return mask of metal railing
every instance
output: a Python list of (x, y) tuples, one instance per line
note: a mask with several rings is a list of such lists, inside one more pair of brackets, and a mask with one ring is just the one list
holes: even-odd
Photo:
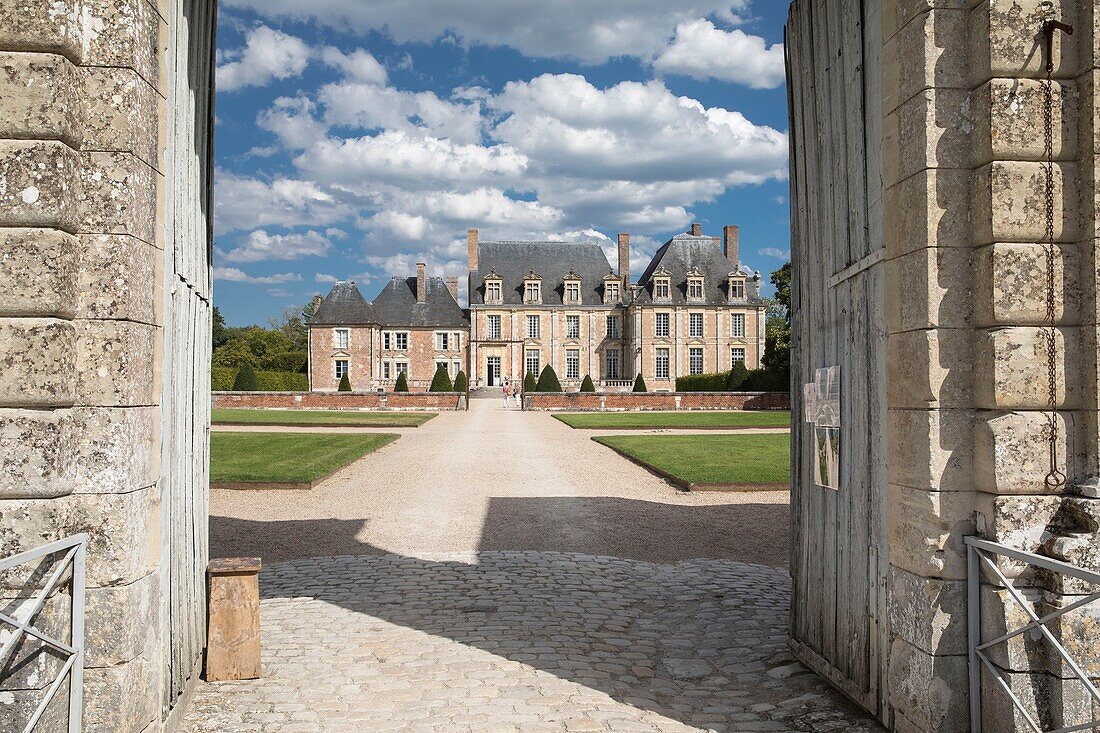
[[(57, 553), (64, 553), (43, 586), (30, 597), (30, 604), (9, 615), (0, 611), (0, 629), (9, 629), (10, 636), (0, 647), (0, 670), (4, 667), (24, 636), (32, 637), (64, 658), (63, 666), (47, 688), (42, 699), (22, 732), (29, 733), (34, 730), (67, 677), (69, 681), (68, 733), (80, 733), (82, 725), (84, 644), (85, 582), (87, 535), (79, 534), (0, 560), (0, 573)], [(71, 594), (70, 644), (59, 641), (35, 627), (34, 621), (71, 566)]]
[[(982, 716), (981, 673), (983, 665), (1034, 733), (1065, 733), (1100, 728), (1100, 719), (1044, 731), (1021, 701), (1002, 672), (987, 654), (988, 650), (1025, 633), (1041, 635), (1072, 671), (1076, 679), (1081, 682), (1095, 706), (1100, 705), (1100, 694), (1087, 675), (1047, 625), (1073, 611), (1100, 599), (1100, 592), (1091, 593), (1042, 617), (1038, 616), (1021, 593), (997, 566), (994, 556), (1000, 556), (1085, 582), (1100, 585), (1100, 573), (1092, 572), (1065, 562), (1008, 547), (1001, 544), (971, 536), (965, 538), (968, 555), (968, 636), (971, 733), (982, 733)], [(988, 641), (982, 641), (981, 584), (983, 566), (990, 573), (1028, 617), (1029, 622)]]

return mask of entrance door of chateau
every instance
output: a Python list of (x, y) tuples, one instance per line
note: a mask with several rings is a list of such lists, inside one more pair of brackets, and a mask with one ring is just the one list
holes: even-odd
[(487, 358), (486, 374), (488, 386), (496, 386), (501, 384), (501, 358), (498, 356), (491, 356)]

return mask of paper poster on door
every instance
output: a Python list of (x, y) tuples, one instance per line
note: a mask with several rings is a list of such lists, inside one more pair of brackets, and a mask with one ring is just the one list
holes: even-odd
[(812, 425), (814, 457), (814, 481), (816, 485), (835, 490), (840, 488), (839, 476), (840, 470), (840, 366), (816, 369), (814, 382), (804, 384), (803, 393), (806, 421)]

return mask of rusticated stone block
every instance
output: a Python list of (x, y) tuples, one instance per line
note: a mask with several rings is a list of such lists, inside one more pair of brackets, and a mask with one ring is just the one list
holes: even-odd
[(159, 90), (165, 90), (163, 73), (159, 67), (159, 49), (166, 46), (166, 28), (161, 27), (164, 23), (148, 0), (85, 0), (86, 14), (95, 20), (96, 30), (86, 36), (85, 64), (93, 66), (132, 68), (145, 80)]
[[(60, 673), (65, 661), (61, 655), (53, 653), (51, 648), (30, 635), (24, 635), (5, 660), (4, 673), (0, 678), (0, 693), (7, 691), (44, 689)], [(31, 625), (36, 629), (64, 643), (71, 643), (71, 584), (64, 578), (49, 596), (41, 610), (31, 620)], [(7, 615), (20, 621), (27, 620), (38, 601), (35, 591), (42, 589), (48, 576), (60, 560), (60, 555), (34, 563), (40, 573), (35, 584), (19, 593), (8, 591), (0, 593), (0, 609)], [(3, 630), (5, 639), (9, 638), (10, 627), (5, 625)]]
[(157, 310), (156, 300), (162, 254), (152, 246), (136, 238), (124, 235), (80, 235), (79, 299), (76, 305), (78, 317), (89, 319), (119, 319), (155, 325)]
[[(974, 361), (974, 397), (976, 406), (988, 409), (1047, 408), (1049, 404), (1048, 363), (1046, 330), (1037, 327), (1022, 326), (998, 328), (978, 331), (972, 357)], [(1073, 409), (1080, 403), (1080, 387), (1075, 376), (1067, 376), (1066, 365), (1078, 364), (1080, 331), (1075, 327), (1061, 327), (1055, 330), (1056, 407)]]
[(156, 357), (157, 329), (153, 326), (131, 322), (102, 320), (94, 321), (76, 321), (78, 362), (81, 376), (78, 387), (78, 402), (83, 405), (153, 405), (158, 403), (158, 385), (153, 369)]
[(973, 413), (968, 410), (909, 410), (889, 409), (887, 417), (887, 448), (890, 459), (887, 463), (889, 481), (893, 484), (921, 489), (949, 491), (968, 491), (972, 489), (971, 472), (973, 456)]
[(86, 155), (86, 164), (82, 172), (83, 192), (80, 202), (83, 224), (82, 232), (104, 234), (129, 234), (145, 242), (153, 243), (156, 217), (156, 172), (147, 164), (130, 153), (91, 153)]
[[(0, 692), (0, 730), (9, 731), (23, 731), (42, 699), (42, 693), (39, 689), (10, 692), (6, 694)], [(68, 688), (63, 685), (58, 691), (53, 701), (47, 708), (36, 729), (46, 731), (67, 731), (68, 709)]]
[[(1043, 554), (1043, 544), (1052, 537), (1052, 528), (1056, 527), (1063, 497), (1047, 495), (1005, 495), (995, 496), (983, 493), (976, 495), (976, 532), (984, 538), (1020, 550), (1036, 554)], [(1039, 586), (1045, 582), (1045, 574), (1028, 564), (1019, 562), (1003, 556), (997, 556), (996, 562), (1002, 573), (1021, 586)]]
[(0, 230), (0, 316), (53, 316), (70, 319), (75, 313), (77, 241), (73, 236), (57, 230), (12, 228)]
[(64, 55), (75, 63), (81, 63), (85, 37), (88, 32), (94, 32), (97, 26), (94, 19), (84, 14), (85, 3), (75, 0), (56, 0), (45, 7), (37, 0), (0, 0), (0, 48), (22, 51), (56, 53)]
[(73, 477), (75, 446), (72, 411), (67, 409), (57, 410), (34, 410), (0, 409), (0, 498), (47, 498), (71, 493), (75, 488)]
[(159, 630), (160, 575), (155, 572), (130, 584), (105, 588), (88, 589), (85, 634), (87, 667), (111, 667), (129, 662), (141, 655), (149, 643), (155, 643)]
[[(1046, 307), (1048, 247), (1039, 243), (998, 243), (978, 249), (974, 257), (974, 307), (976, 324), (984, 326), (1009, 325), (1044, 325), (1047, 321)], [(1054, 250), (1054, 296), (1056, 318), (1060, 324), (1074, 324), (1078, 322), (1081, 301), (1078, 275), (1080, 246), (1075, 244), (1057, 245)]]
[(73, 409), (76, 458), (72, 473), (76, 493), (122, 493), (134, 487), (152, 485), (160, 475), (160, 411), (155, 407), (104, 408), (100, 407), (78, 407)]
[[(1100, 572), (1100, 499), (1075, 496), (1066, 496), (1061, 498), (1050, 524), (1053, 536), (1047, 538), (1043, 546), (1045, 554), (1093, 572)], [(1100, 592), (1100, 588), (1081, 580), (1064, 576), (1051, 574), (1044, 583), (1050, 589), (1067, 593), (1087, 593)]]
[[(1040, 672), (1029, 673), (1009, 672), (1005, 674), (1005, 681), (1034, 720), (1046, 731), (1073, 725), (1082, 725), (1097, 718), (1091, 704), (1091, 699), (1083, 685), (1078, 680), (1065, 680)], [(981, 681), (983, 703), (982, 707), (983, 731), (1026, 731), (1031, 729), (1025, 718), (1015, 709), (1008, 696), (988, 670), (983, 668)]]
[(892, 565), (890, 572), (888, 603), (891, 632), (927, 654), (958, 655), (967, 653), (966, 582), (961, 580), (943, 580), (921, 577)]
[(151, 645), (143, 655), (127, 663), (111, 667), (85, 669), (85, 699), (92, 700), (111, 701), (111, 704), (85, 705), (84, 714), (85, 730), (104, 731), (134, 732), (143, 730), (158, 715), (158, 681), (160, 671), (150, 661), (154, 649)]
[(976, 129), (970, 104), (969, 91), (961, 89), (935, 88), (922, 90), (887, 115), (884, 125), (885, 142), (884, 146), (885, 178), (887, 185), (903, 180), (926, 168), (945, 167), (957, 167), (968, 158), (973, 147)]
[(887, 257), (892, 258), (927, 247), (966, 247), (970, 245), (969, 205), (971, 187), (969, 171), (952, 169), (928, 169), (886, 189), (884, 208)]
[(0, 227), (37, 227), (54, 228), (75, 232), (79, 222), (79, 214), (74, 203), (80, 167), (79, 155), (61, 141), (34, 141), (0, 140)]
[(73, 404), (76, 390), (75, 367), (75, 333), (71, 322), (50, 318), (13, 318), (0, 320), (0, 406), (64, 406)]
[(938, 327), (947, 328), (967, 328), (971, 321), (971, 250), (966, 248), (924, 248), (886, 262), (886, 296), (885, 301), (888, 329), (893, 333)]
[(887, 344), (887, 365), (889, 377), (887, 384), (888, 405), (899, 408), (917, 408), (934, 406), (967, 407), (971, 406), (971, 362), (970, 345), (973, 333), (968, 329), (950, 329), (940, 328), (890, 334)]
[[(1041, 77), (1045, 75), (1047, 60), (1038, 36), (1038, 30), (1049, 15), (1041, 0), (984, 0), (971, 11), (969, 40), (971, 44), (970, 64), (971, 78), (975, 86), (995, 77)], [(1077, 49), (1078, 37), (1057, 33), (1054, 38), (1053, 55), (1054, 75), (1059, 78), (1071, 78), (1078, 72)], [(1075, 22), (1074, 6), (1066, 2), (1057, 3), (1059, 19), (1071, 24)]]
[(890, 701), (897, 708), (904, 710), (909, 722), (919, 731), (968, 731), (969, 712), (967, 656), (930, 655), (896, 638), (891, 643), (889, 657)]
[(966, 576), (966, 551), (963, 538), (974, 533), (975, 496), (972, 492), (927, 491), (898, 486), (891, 484), (889, 488), (889, 505), (888, 526), (891, 564), (916, 575), (946, 579), (963, 580)]
[[(1036, 242), (1046, 238), (1046, 169), (1043, 163), (1011, 161), (995, 161), (975, 171), (973, 175), (973, 244), (989, 244), (995, 242)], [(1056, 163), (1054, 167), (1054, 233), (1056, 241), (1074, 241), (1078, 235), (1079, 217), (1075, 206), (1066, 207), (1065, 201), (1078, 201), (1077, 166), (1069, 163)]]
[[(1033, 411), (1003, 412), (995, 411), (979, 411), (974, 422), (974, 450), (973, 473), (975, 489), (992, 494), (1035, 494), (1050, 493), (1050, 488), (1045, 485), (1045, 478), (1050, 468), (1049, 445), (1049, 417), (1047, 412)], [(1083, 446), (1077, 436), (1081, 421), (1074, 413), (1062, 412), (1057, 415), (1058, 440), (1056, 453), (1060, 467), (1069, 475), (1075, 475), (1086, 466)]]
[[(936, 2), (936, 8), (915, 13), (894, 33), (884, 27), (886, 41), (883, 52), (883, 111), (889, 113), (922, 90), (932, 88), (967, 88), (966, 38), (968, 14), (964, 9), (965, 2)], [(884, 22), (891, 15), (890, 6), (914, 5), (925, 0), (906, 0), (902, 3), (886, 3)]]
[(157, 148), (158, 132), (158, 97), (155, 89), (132, 69), (114, 68), (84, 68), (88, 125), (85, 134), (85, 150), (130, 152), (152, 167), (159, 169)]
[[(972, 165), (981, 166), (995, 159), (1040, 161), (1045, 159), (1045, 114), (1047, 106), (1044, 88), (1046, 82), (1017, 78), (1009, 79), (995, 78), (973, 92), (973, 108), (976, 127), (979, 133), (975, 135), (972, 156)], [(1076, 86), (1072, 83), (1056, 83), (1052, 84), (1053, 112), (1053, 149), (1056, 160), (1072, 160), (1077, 153), (1078, 97)]]
[(80, 73), (65, 57), (57, 54), (0, 52), (0, 138), (59, 140), (79, 150), (83, 134), (84, 121), (80, 105), (83, 95)]

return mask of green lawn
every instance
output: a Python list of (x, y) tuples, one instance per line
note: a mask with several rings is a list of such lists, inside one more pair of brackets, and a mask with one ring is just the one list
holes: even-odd
[(212, 424), (263, 425), (325, 426), (400, 427), (417, 427), (434, 417), (436, 413), (295, 410), (219, 408), (213, 408), (212, 413)]
[(790, 434), (720, 435), (656, 436), (601, 436), (592, 438), (602, 444), (623, 452), (643, 463), (666, 472), (690, 484), (705, 483), (734, 484), (763, 484), (784, 483), (789, 481)]
[(566, 413), (553, 414), (555, 418), (574, 428), (604, 428), (627, 429), (654, 428), (731, 428), (754, 427), (790, 427), (790, 415), (789, 411), (709, 411), (689, 412), (680, 411), (676, 412), (626, 412), (616, 413), (600, 412)]
[(357, 459), (394, 441), (400, 435), (383, 433), (361, 434), (288, 433), (262, 433), (216, 432), (211, 434), (211, 482), (310, 482), (326, 476)]

